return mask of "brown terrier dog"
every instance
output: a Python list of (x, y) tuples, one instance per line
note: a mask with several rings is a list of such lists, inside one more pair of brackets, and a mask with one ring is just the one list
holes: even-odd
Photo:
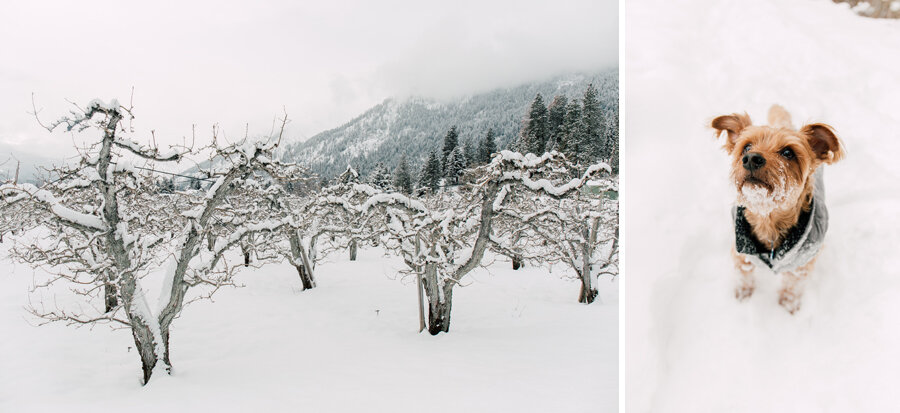
[(790, 115), (782, 106), (775, 105), (769, 110), (769, 126), (753, 126), (747, 113), (719, 116), (710, 123), (719, 137), (725, 130), (727, 138), (724, 148), (732, 158), (731, 176), (738, 193), (733, 215), (735, 224), (736, 242), (732, 253), (740, 278), (735, 292), (737, 300), (743, 300), (751, 296), (755, 287), (753, 273), (756, 266), (764, 265), (784, 277), (778, 303), (792, 314), (799, 309), (803, 282), (812, 270), (827, 228), (828, 215), (824, 202), (824, 186), (820, 165), (838, 162), (844, 155), (841, 143), (830, 126), (819, 123), (803, 126), (799, 131), (792, 128)]

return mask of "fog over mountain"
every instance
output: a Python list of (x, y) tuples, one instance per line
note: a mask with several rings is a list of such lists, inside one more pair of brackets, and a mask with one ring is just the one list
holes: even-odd
[(405, 154), (412, 166), (421, 165), (430, 151), (439, 148), (446, 133), (453, 125), (458, 128), (460, 145), (481, 140), (489, 128), (494, 128), (498, 148), (507, 148), (518, 135), (528, 107), (539, 92), (547, 104), (557, 95), (564, 95), (571, 99), (580, 99), (590, 82), (597, 87), (602, 110), (618, 110), (618, 73), (617, 68), (590, 74), (570, 74), (550, 79), (444, 101), (414, 97), (406, 98), (389, 98), (341, 126), (318, 134), (305, 141), (285, 145), (282, 156), (284, 160), (307, 165), (316, 173), (326, 177), (332, 177), (344, 170), (350, 164), (365, 174), (381, 161), (391, 170)]
[(17, 150), (12, 146), (0, 142), (0, 181), (15, 178), (17, 166), (19, 169), (18, 174), (19, 182), (38, 183), (43, 181), (48, 174), (43, 168), (48, 168), (55, 164), (61, 164), (63, 160), (32, 154)]

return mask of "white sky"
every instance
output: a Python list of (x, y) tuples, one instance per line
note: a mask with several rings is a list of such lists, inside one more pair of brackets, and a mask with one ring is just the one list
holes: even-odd
[(0, 14), (0, 152), (10, 149), (59, 158), (71, 152), (71, 136), (43, 131), (29, 113), (34, 92), (44, 122), (60, 117), (70, 108), (66, 98), (83, 105), (93, 98), (129, 100), (134, 86), (135, 126), (140, 133), (154, 129), (160, 146), (181, 141), (195, 123), (203, 139), (213, 123), (219, 123), (229, 136), (240, 137), (247, 122), (253, 135), (269, 132), (273, 117), (286, 108), (290, 119), (289, 138), (303, 138), (339, 125), (389, 96), (418, 95), (442, 99), (545, 78), (562, 72), (595, 70), (618, 65), (618, 0), (494, 1), (295, 1), (156, 1), (135, 5), (120, 1), (5, 1)]

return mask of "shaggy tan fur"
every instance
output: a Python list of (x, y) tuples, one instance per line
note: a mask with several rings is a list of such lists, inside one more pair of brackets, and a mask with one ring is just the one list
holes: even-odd
[[(781, 245), (790, 229), (796, 225), (802, 212), (810, 210), (814, 185), (813, 174), (819, 166), (836, 162), (843, 158), (844, 154), (841, 143), (831, 127), (825, 124), (817, 123), (806, 125), (797, 130), (792, 127), (790, 114), (781, 106), (773, 105), (769, 111), (768, 126), (753, 126), (747, 113), (718, 116), (710, 124), (717, 132), (717, 136), (727, 133), (724, 148), (732, 158), (731, 178), (737, 190), (737, 203), (745, 207), (745, 216), (751, 227), (753, 236), (762, 244), (774, 249)], [(792, 314), (799, 309), (803, 283), (813, 268), (814, 258), (810, 263), (799, 269), (781, 274), (783, 279), (779, 303)], [(754, 266), (748, 257), (733, 250), (734, 262), (741, 276), (735, 293), (739, 301), (751, 296), (755, 287), (753, 276)], [(748, 154), (763, 156), (765, 164), (754, 171), (744, 167), (743, 157)]]

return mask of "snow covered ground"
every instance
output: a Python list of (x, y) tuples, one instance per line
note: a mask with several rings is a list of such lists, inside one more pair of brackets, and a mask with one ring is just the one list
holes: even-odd
[[(628, 412), (713, 412), (900, 411), (900, 260), (900, 161), (900, 21), (868, 20), (826, 0), (678, 1), (626, 1), (622, 76), (623, 168), (622, 230), (624, 410)], [(777, 304), (777, 279), (769, 271), (757, 270), (758, 289), (748, 302), (738, 303), (732, 295), (736, 277), (729, 251), (734, 239), (729, 212), (735, 193), (728, 180), (729, 160), (707, 125), (714, 116), (746, 110), (755, 122), (763, 123), (768, 106), (778, 102), (792, 112), (795, 125), (817, 120), (833, 125), (847, 148), (847, 159), (824, 170), (831, 224), (824, 249), (807, 289), (801, 310), (792, 317)]]
[[(31, 326), (36, 321), (23, 310), (34, 270), (0, 259), (0, 412), (95, 412), (124, 407), (129, 411), (308, 412), (510, 411), (529, 412), (615, 412), (618, 404), (618, 284), (604, 280), (599, 283), (601, 302), (587, 306), (576, 303), (579, 283), (559, 278), (562, 267), (511, 271), (509, 262), (497, 261), (487, 270), (481, 269), (464, 279), (468, 286), (455, 290), (451, 332), (434, 337), (418, 333), (415, 285), (394, 278), (403, 261), (382, 257), (380, 250), (361, 250), (358, 262), (350, 262), (343, 253), (317, 268), (318, 288), (302, 292), (293, 266), (273, 265), (241, 273), (236, 280), (246, 287), (219, 291), (213, 303), (205, 301), (189, 305), (172, 327), (173, 376), (155, 375), (146, 388), (140, 385), (140, 365), (129, 330), (100, 327), (78, 329), (61, 325)], [(11, 242), (7, 240), (0, 249), (3, 258)]]

